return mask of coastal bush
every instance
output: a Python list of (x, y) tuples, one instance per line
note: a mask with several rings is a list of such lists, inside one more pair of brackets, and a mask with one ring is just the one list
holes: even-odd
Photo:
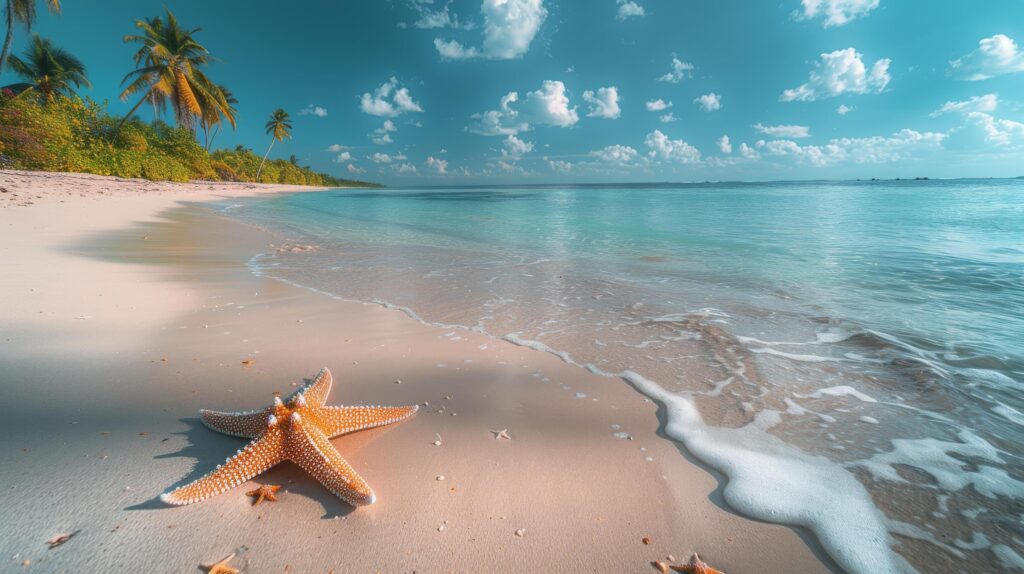
[[(193, 133), (185, 127), (175, 127), (161, 121), (147, 123), (134, 118), (119, 128), (120, 119), (107, 113), (104, 105), (89, 99), (59, 96), (48, 101), (18, 96), (7, 89), (0, 93), (0, 167), (17, 169), (87, 173), (133, 178), (176, 181), (213, 180), (253, 182), (262, 157), (245, 148), (208, 152), (197, 142)], [(374, 185), (336, 178), (278, 159), (266, 161), (261, 178), (261, 182), (322, 186), (355, 185)]]

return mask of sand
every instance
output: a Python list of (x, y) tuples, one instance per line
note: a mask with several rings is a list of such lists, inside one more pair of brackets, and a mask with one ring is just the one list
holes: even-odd
[[(660, 432), (662, 409), (620, 380), (593, 375), (549, 355), (467, 331), (423, 325), (399, 311), (330, 297), (251, 275), (245, 263), (252, 254), (288, 240), (223, 218), (200, 203), (214, 198), (294, 190), (217, 184), (153, 184), (93, 176), (0, 172), (0, 265), (3, 269), (0, 353), (5, 407), (0, 472), (0, 570), (54, 572), (188, 572), (237, 552), (232, 564), (246, 572), (655, 572), (649, 563), (672, 555), (680, 562), (693, 551), (724, 572), (830, 572), (809, 536), (791, 528), (748, 520), (726, 509), (718, 494), (721, 479), (698, 465)], [(197, 422), (198, 408), (234, 410), (262, 407), (314, 375), (324, 365), (334, 372), (333, 404), (424, 404), (417, 416), (402, 424), (336, 438), (334, 445), (375, 489), (378, 504), (353, 510), (293, 465), (284, 464), (225, 494), (192, 506), (167, 508), (156, 496), (205, 473), (245, 443), (213, 432)], [(278, 502), (253, 506), (244, 492), (265, 483), (282, 485)], [(60, 547), (48, 549), (47, 540), (67, 532), (76, 534)], [(512, 440), (496, 439), (492, 431), (504, 429)]]

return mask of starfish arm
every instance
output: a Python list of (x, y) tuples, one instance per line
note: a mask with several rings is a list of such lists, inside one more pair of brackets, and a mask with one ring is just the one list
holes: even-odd
[(369, 486), (337, 451), (330, 442), (327, 436), (312, 424), (293, 424), (289, 445), (289, 458), (305, 470), (334, 494), (353, 506), (360, 506), (373, 504), (377, 498)]
[(231, 413), (201, 409), (200, 414), (202, 422), (208, 427), (218, 432), (232, 436), (247, 438), (254, 438), (258, 436), (266, 429), (268, 417), (274, 412), (273, 406), (259, 410)]
[(333, 438), (347, 433), (391, 424), (403, 421), (417, 412), (419, 407), (415, 406), (391, 407), (368, 406), (332, 407), (327, 407), (315, 410), (320, 427), (328, 437)]
[(311, 383), (304, 388), (302, 392), (308, 404), (312, 406), (323, 406), (326, 402), (328, 396), (332, 387), (333, 379), (330, 370), (325, 366), (318, 374)]
[(233, 457), (227, 459), (226, 462), (198, 480), (161, 495), (161, 500), (172, 505), (184, 505), (198, 502), (226, 491), (245, 482), (264, 471), (281, 462), (284, 448), (284, 434), (278, 427), (270, 427), (262, 436), (250, 443)]

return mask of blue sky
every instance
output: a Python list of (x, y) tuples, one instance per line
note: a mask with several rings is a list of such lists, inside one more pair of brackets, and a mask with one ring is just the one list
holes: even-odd
[[(216, 146), (247, 145), (262, 154), (268, 141), (262, 127), (271, 110), (284, 106), (294, 117), (294, 139), (274, 148), (274, 157), (293, 154), (318, 170), (397, 185), (541, 182), (609, 182), (907, 177), (1024, 176), (1024, 4), (1018, 0), (778, 0), (774, 2), (717, 0), (413, 0), (282, 3), (256, 0), (240, 4), (223, 0), (106, 0), (102, 3), (66, 0), (62, 16), (41, 15), (35, 30), (78, 55), (86, 63), (93, 86), (81, 94), (108, 101), (112, 112), (123, 113), (131, 106), (117, 100), (121, 78), (131, 69), (132, 47), (120, 41), (138, 18), (160, 14), (165, 4), (189, 27), (201, 27), (198, 37), (218, 59), (207, 72), (239, 98), (239, 130), (220, 135)], [(27, 37), (21, 32), (14, 48), (19, 52)]]

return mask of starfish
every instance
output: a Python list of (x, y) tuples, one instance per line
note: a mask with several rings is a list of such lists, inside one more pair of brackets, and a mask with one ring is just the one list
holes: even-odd
[(672, 570), (688, 574), (724, 574), (724, 573), (711, 567), (706, 563), (702, 561), (696, 553), (694, 553), (687, 564), (678, 566), (674, 565), (671, 566)]
[(255, 490), (250, 491), (245, 494), (248, 496), (257, 498), (256, 499), (253, 504), (254, 506), (259, 504), (265, 500), (272, 502), (276, 502), (277, 498), (275, 494), (281, 487), (278, 485), (262, 485)]
[(230, 566), (229, 563), (237, 554), (233, 553), (220, 561), (211, 565), (202, 567), (207, 570), (207, 574), (238, 574), (239, 570)]
[(325, 367), (311, 383), (284, 401), (276, 396), (273, 405), (259, 410), (234, 413), (200, 410), (201, 419), (209, 428), (225, 434), (252, 439), (249, 444), (208, 474), (193, 482), (161, 495), (161, 500), (172, 505), (192, 504), (222, 493), (249, 480), (281, 462), (288, 460), (295, 462), (336, 495), (353, 506), (372, 505), (376, 500), (375, 493), (333, 447), (328, 439), (356, 431), (396, 423), (405, 419), (417, 412), (418, 406), (393, 407), (367, 406), (324, 406), (332, 385), (332, 375)]

